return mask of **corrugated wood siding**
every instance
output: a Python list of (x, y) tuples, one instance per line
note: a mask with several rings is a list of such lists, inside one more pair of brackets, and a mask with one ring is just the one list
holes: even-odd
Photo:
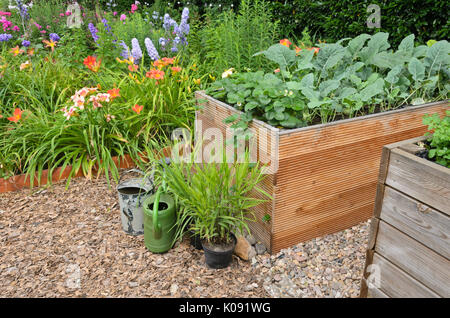
[(376, 195), (376, 187), (382, 149), (384, 145), (422, 135), (426, 132), (426, 128), (422, 123), (422, 115), (437, 112), (443, 114), (448, 107), (448, 102), (424, 107), (419, 107), (381, 114), (329, 124), (298, 129), (294, 132), (284, 131), (280, 133), (279, 146), (279, 169), (277, 175), (277, 201), (274, 209), (280, 212), (273, 226), (274, 244), (273, 250), (277, 251), (290, 245), (335, 231), (343, 230), (369, 218), (372, 214)]

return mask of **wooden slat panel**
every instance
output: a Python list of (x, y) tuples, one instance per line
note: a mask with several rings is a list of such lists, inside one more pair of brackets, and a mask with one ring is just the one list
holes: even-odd
[(369, 250), (373, 249), (376, 243), (376, 240), (378, 232), (378, 228), (380, 220), (380, 219), (374, 217), (371, 219), (370, 230), (368, 240), (368, 250)]
[[(375, 189), (376, 185), (374, 181), (373, 183), (346, 190), (339, 193), (332, 193), (326, 196), (326, 193), (317, 192), (317, 196), (320, 196), (320, 200), (308, 199), (305, 195), (304, 202), (295, 204), (292, 198), (287, 199), (285, 195), (278, 195), (278, 199), (276, 207), (277, 211), (283, 211), (282, 215), (277, 215), (277, 221), (273, 228), (274, 233), (281, 233), (285, 235), (290, 233), (299, 231), (305, 227), (309, 228), (330, 219), (334, 219), (338, 215), (342, 215), (342, 213), (352, 213), (349, 211), (356, 210), (363, 206), (369, 209), (369, 213), (364, 213), (367, 220), (373, 212), (373, 198), (375, 195)], [(359, 217), (359, 222), (362, 220)]]
[[(376, 138), (380, 138), (380, 144), (385, 145), (396, 142), (415, 137), (422, 136), (426, 129), (422, 122), (423, 115), (431, 113), (438, 113), (443, 116), (450, 105), (448, 101), (444, 101), (413, 107), (407, 107), (401, 110), (382, 113), (366, 116), (359, 117), (349, 120), (340, 121), (291, 130), (280, 131), (280, 140), (283, 140), (282, 144), (284, 149), (280, 149), (280, 159), (287, 157), (294, 157), (300, 154), (326, 149), (344, 144), (350, 144), (357, 140), (366, 140)], [(403, 137), (400, 135), (394, 136), (399, 133), (404, 134)]]
[(446, 259), (388, 224), (380, 220), (375, 251), (416, 279), (433, 291), (443, 297), (450, 297), (450, 262)]
[(450, 169), (438, 165), (432, 162), (398, 149), (391, 150), (389, 170), (386, 181), (386, 184), (432, 207), (450, 216)]
[(376, 276), (375, 272), (378, 271), (379, 276), (379, 286), (375, 286), (390, 297), (397, 298), (439, 298), (440, 296), (409, 275), (402, 270), (381, 256), (376, 252), (373, 257), (373, 261), (372, 266), (378, 266), (378, 268), (374, 268), (374, 272), (371, 273)]
[(367, 297), (370, 298), (390, 298), (380, 290), (376, 288), (368, 288)]
[(426, 206), (386, 185), (384, 198), (381, 213), (381, 219), (435, 251), (448, 259), (450, 258), (450, 218), (447, 216), (427, 206)]
[(361, 281), (361, 287), (360, 294), (360, 298), (388, 298), (390, 297), (380, 290), (372, 286), (369, 288), (367, 281), (363, 278)]

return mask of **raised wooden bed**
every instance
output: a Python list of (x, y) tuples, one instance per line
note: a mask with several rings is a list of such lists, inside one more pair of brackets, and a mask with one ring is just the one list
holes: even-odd
[(425, 140), (424, 136), (384, 146), (381, 160), (376, 201), (372, 220), (365, 268), (361, 288), (361, 297), (450, 297), (450, 169), (414, 155), (418, 149), (415, 143)]
[[(256, 129), (256, 139), (259, 144), (258, 159), (266, 163), (270, 163), (270, 174), (264, 182), (263, 188), (273, 196), (273, 201), (259, 206), (254, 210), (258, 221), (250, 225), (256, 237), (265, 244), (269, 251), (275, 253), (294, 244), (348, 228), (370, 218), (373, 211), (381, 152), (384, 145), (425, 134), (426, 128), (422, 123), (422, 115), (436, 112), (442, 114), (449, 108), (449, 101), (445, 101), (410, 107), (392, 111), (291, 130), (282, 130), (257, 120), (253, 120), (249, 127)], [(196, 97), (201, 110), (196, 112), (196, 134), (202, 134), (209, 128), (219, 128), (225, 135), (230, 126), (222, 121), (229, 116), (240, 112), (232, 107), (209, 96), (202, 92), (196, 92)], [(261, 220), (267, 214), (271, 216), (271, 220), (268, 224)]]

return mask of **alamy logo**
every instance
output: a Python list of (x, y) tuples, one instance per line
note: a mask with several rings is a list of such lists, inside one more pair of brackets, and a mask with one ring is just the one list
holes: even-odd
[(367, 27), (370, 28), (381, 28), (381, 10), (379, 6), (375, 4), (370, 4), (367, 8), (367, 13), (371, 13), (367, 20)]
[(370, 274), (367, 279), (367, 283), (369, 288), (380, 288), (381, 283), (381, 279), (380, 266), (377, 264), (372, 264), (367, 267), (366, 272)]
[(66, 273), (68, 273), (68, 279), (66, 279), (66, 286), (69, 288), (73, 289), (77, 289), (81, 288), (81, 275), (80, 268), (78, 264), (69, 264), (66, 269)]

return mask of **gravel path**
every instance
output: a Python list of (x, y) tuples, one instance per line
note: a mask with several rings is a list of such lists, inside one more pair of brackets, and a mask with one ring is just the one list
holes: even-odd
[(211, 270), (204, 265), (203, 252), (193, 249), (186, 240), (178, 244), (168, 253), (160, 255), (151, 253), (144, 248), (143, 237), (131, 237), (122, 232), (115, 188), (108, 188), (106, 179), (92, 180), (74, 179), (69, 189), (65, 191), (65, 183), (56, 184), (46, 189), (29, 189), (0, 195), (0, 297), (357, 297), (365, 258), (369, 221), (348, 230), (300, 244), (273, 256), (267, 255), (257, 256), (250, 262), (244, 262), (235, 256), (229, 269)]

